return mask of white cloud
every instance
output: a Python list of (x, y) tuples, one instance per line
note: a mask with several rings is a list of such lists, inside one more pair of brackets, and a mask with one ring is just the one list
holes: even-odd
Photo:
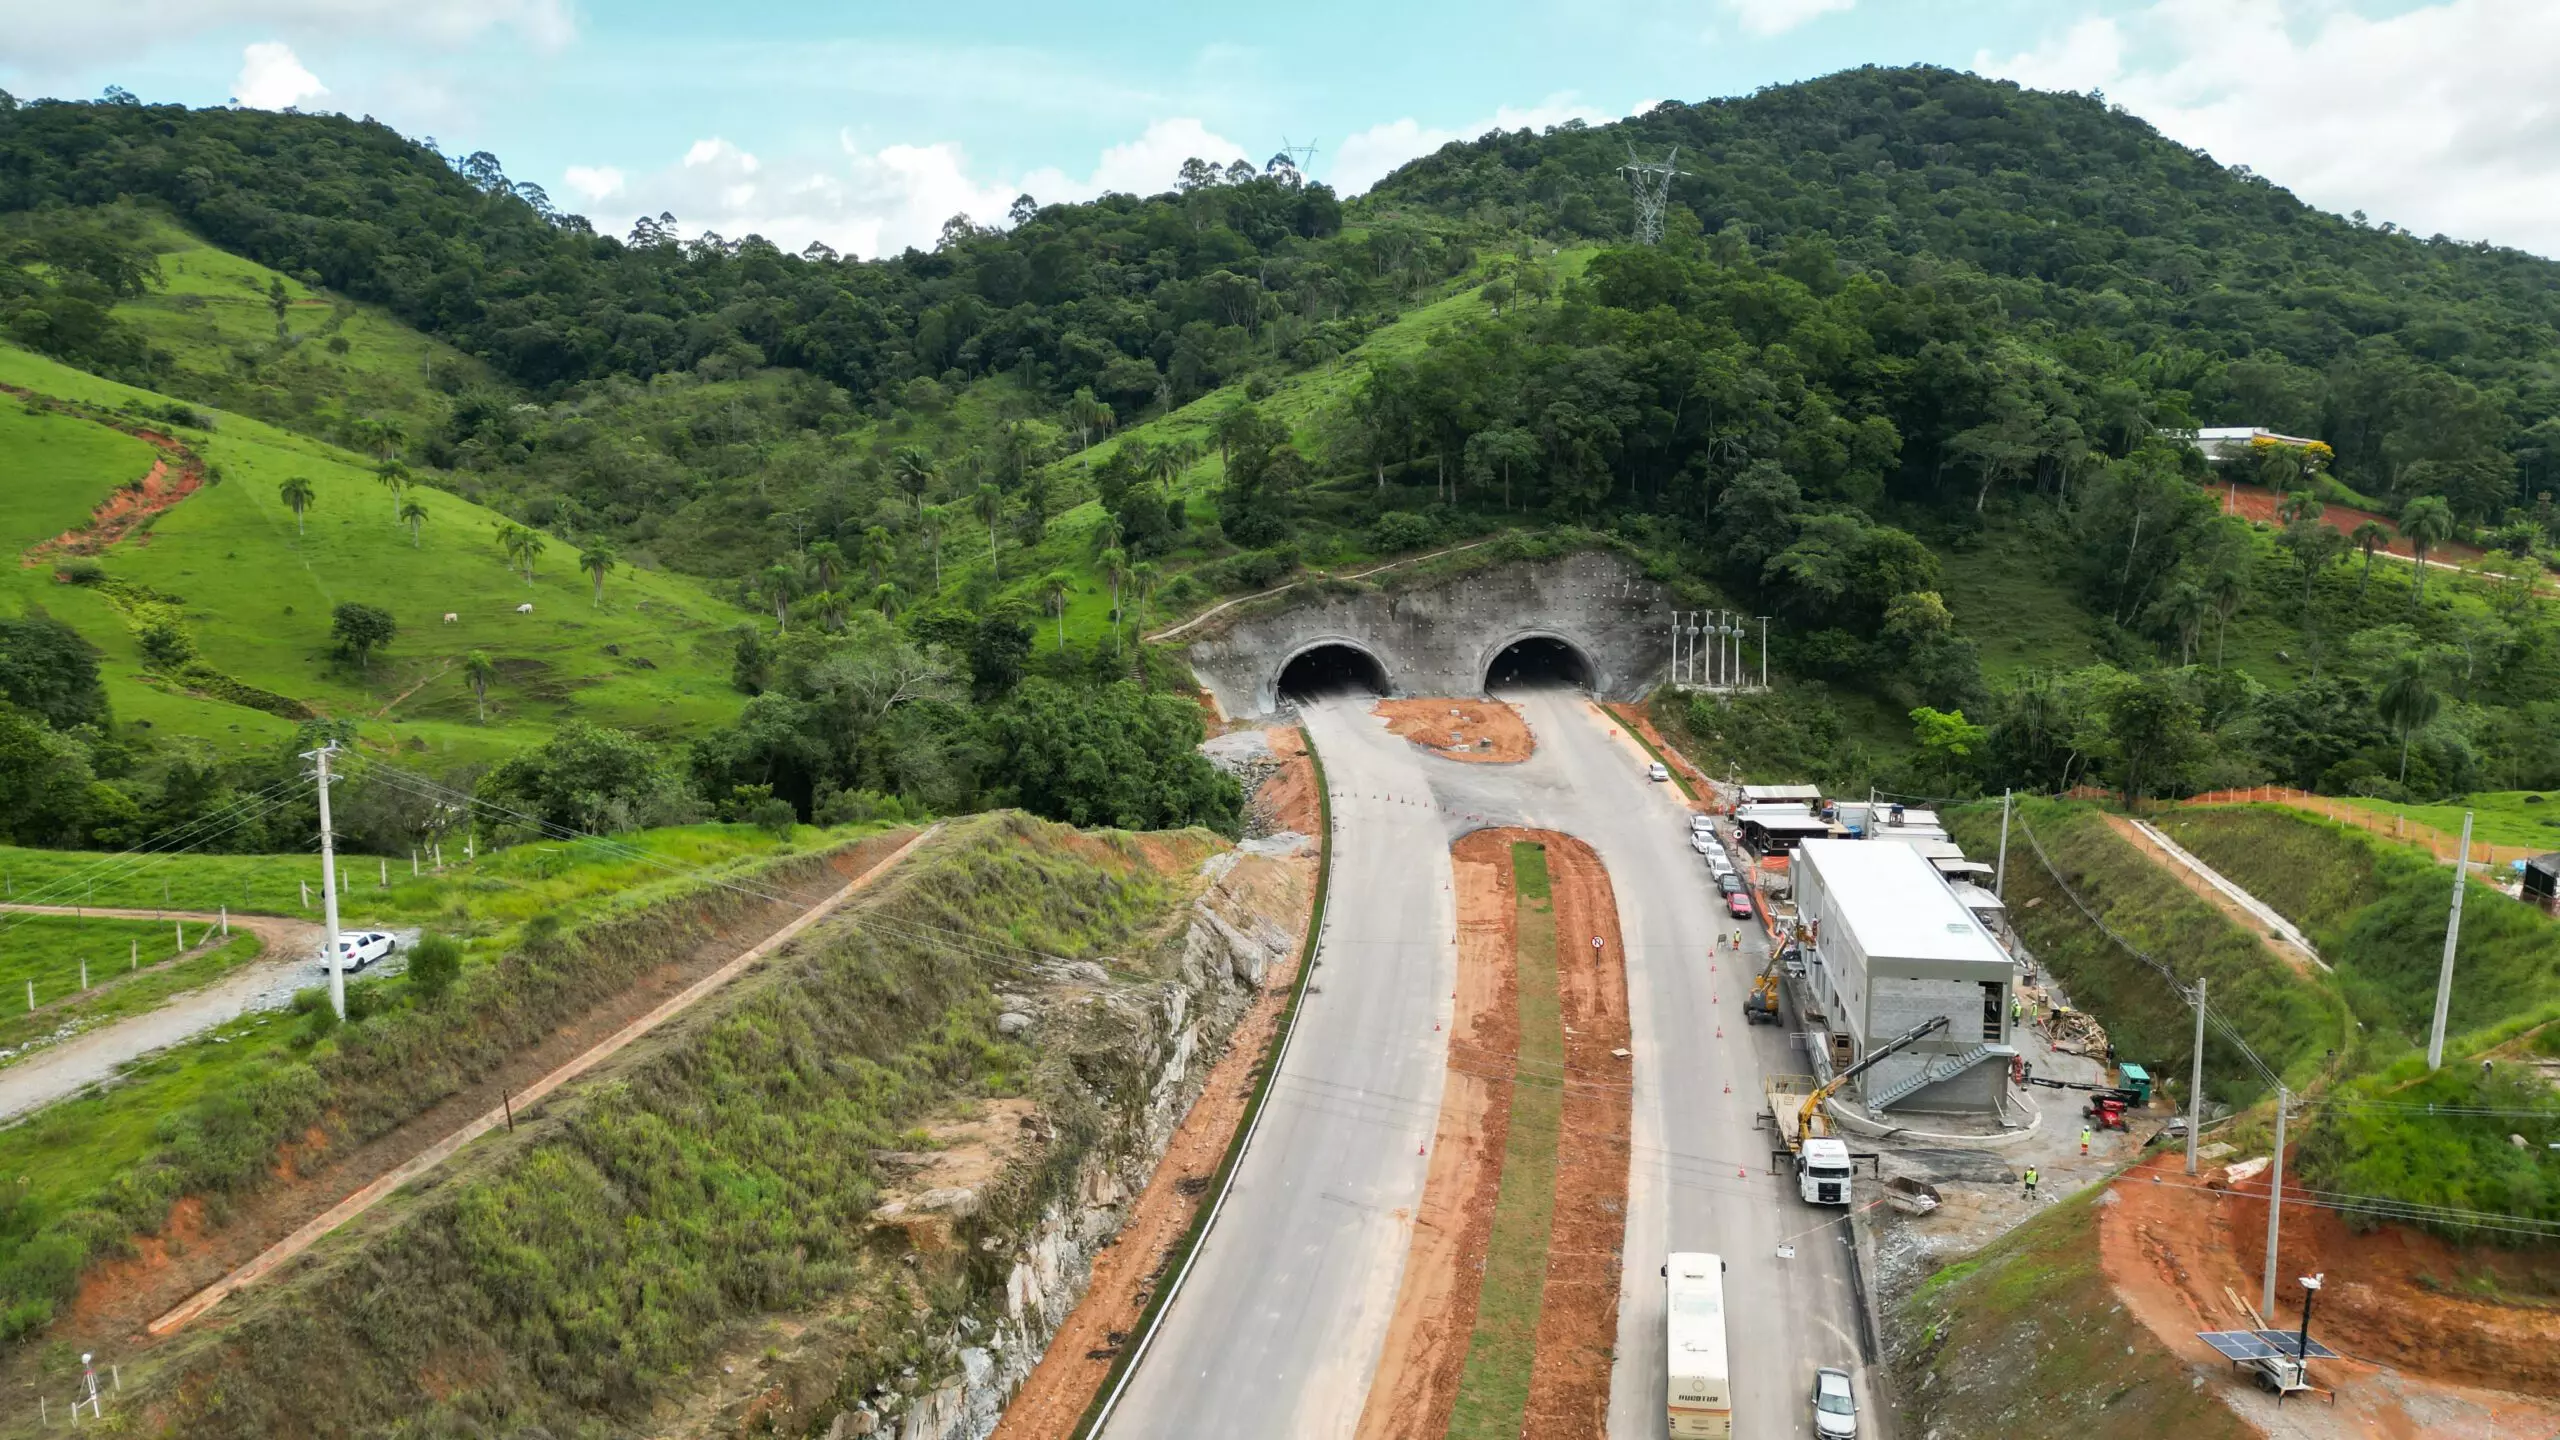
[(1594, 123), (1613, 118), (1573, 100), (1569, 94), (1557, 94), (1532, 107), (1501, 107), (1494, 115), (1470, 125), (1448, 128), (1426, 127), (1410, 116), (1370, 127), (1346, 139), (1335, 150), (1327, 181), (1346, 197), (1363, 192), (1403, 164), (1433, 152), (1452, 141), (1471, 140), (1493, 131), (1540, 130), (1572, 118)]
[(624, 189), (625, 177), (622, 171), (613, 166), (569, 166), (563, 174), (568, 187), (592, 203), (603, 201), (619, 194)]
[(1857, 0), (1726, 0), (1744, 31), (1757, 36), (1775, 36), (1794, 29), (1826, 13), (1852, 9)]
[(31, 68), (72, 65), (130, 55), (138, 40), (161, 45), (218, 30), (253, 29), (311, 39), (373, 40), (386, 35), (453, 46), (495, 30), (506, 30), (539, 49), (556, 50), (575, 36), (570, 0), (117, 0), (113, 3), (27, 5), (9, 19), (10, 58)]
[(243, 51), (243, 66), (234, 84), (234, 100), (243, 107), (277, 111), (329, 93), (326, 87), (298, 60), (291, 48), (280, 42), (268, 41), (249, 44)]
[(2560, 254), (2560, 97), (2549, 78), (2560, 69), (2560, 8), (2542, 0), (2441, 0), (2383, 18), (2362, 17), (2325, 0), (2156, 0), (2117, 19), (2083, 20), (2038, 49), (2012, 56), (1978, 55), (1976, 69), (2045, 88), (2103, 91), (2177, 141), (2207, 150), (2225, 164), (2245, 164), (2324, 209), (2364, 211), (2422, 234), (2441, 233)]
[[(1247, 153), (1191, 117), (1155, 121), (1133, 140), (1104, 149), (1091, 173), (1078, 177), (1050, 167), (1015, 176), (975, 177), (958, 143), (894, 144), (867, 151), (848, 133), (839, 136), (840, 154), (823, 160), (765, 159), (719, 136), (696, 140), (674, 165), (636, 179), (610, 167), (571, 167), (562, 177), (570, 188), (596, 202), (618, 200), (614, 212), (636, 216), (673, 213), (687, 236), (710, 230), (732, 239), (755, 233), (793, 251), (818, 240), (843, 253), (869, 257), (934, 244), (946, 220), (963, 213), (982, 224), (1000, 224), (1015, 197), (1028, 192), (1044, 203), (1088, 199), (1110, 189), (1148, 194), (1170, 189), (1181, 161), (1196, 156), (1223, 164)], [(599, 229), (616, 230), (627, 222), (599, 218)], [(609, 176), (613, 189), (595, 191)]]

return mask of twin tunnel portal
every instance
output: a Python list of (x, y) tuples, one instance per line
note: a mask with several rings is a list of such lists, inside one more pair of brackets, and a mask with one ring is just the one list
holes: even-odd
[[(1273, 687), (1277, 699), (1294, 701), (1347, 692), (1364, 692), (1383, 696), (1399, 693), (1385, 663), (1370, 650), (1350, 640), (1326, 640), (1309, 645), (1281, 664)], [(1598, 688), (1598, 674), (1588, 656), (1570, 641), (1551, 635), (1528, 635), (1501, 646), (1484, 665), (1480, 688), (1487, 691), (1508, 686), (1563, 685), (1589, 690)]]

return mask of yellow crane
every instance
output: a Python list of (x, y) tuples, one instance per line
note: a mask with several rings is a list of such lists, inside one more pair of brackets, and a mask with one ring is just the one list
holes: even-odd
[(1826, 1083), (1814, 1088), (1804, 1099), (1797, 1115), (1795, 1129), (1788, 1139), (1790, 1150), (1800, 1150), (1805, 1140), (1827, 1134), (1827, 1124), (1822, 1119), (1821, 1112), (1824, 1102), (1850, 1080), (1883, 1060), (1949, 1025), (1949, 1017), (1938, 1015), (1925, 1020), (1837, 1073)]

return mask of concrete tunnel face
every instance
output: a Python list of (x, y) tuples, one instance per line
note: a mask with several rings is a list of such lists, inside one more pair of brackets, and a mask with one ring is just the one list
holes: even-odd
[(1312, 698), (1347, 693), (1390, 694), (1390, 688), (1384, 664), (1371, 651), (1347, 641), (1327, 641), (1308, 646), (1283, 663), (1275, 684), (1276, 694), (1283, 698)]
[(1589, 659), (1580, 648), (1556, 635), (1534, 634), (1515, 639), (1498, 650), (1487, 664), (1483, 687), (1488, 691), (1515, 686), (1569, 686), (1586, 690), (1597, 689), (1597, 676)]

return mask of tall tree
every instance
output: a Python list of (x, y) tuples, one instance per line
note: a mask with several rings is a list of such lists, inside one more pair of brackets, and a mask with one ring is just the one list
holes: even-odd
[(477, 719), (485, 724), (486, 697), (489, 686), (498, 673), (493, 658), (485, 651), (475, 649), (467, 653), (463, 661), (464, 678), (475, 697)]
[(2413, 609), (2422, 604), (2426, 585), (2429, 555), (2433, 549), (2451, 538), (2456, 527), (2450, 507), (2440, 495), (2421, 495), (2411, 500), (2403, 509), (2400, 520), (2401, 533), (2411, 545), (2418, 567), (2412, 603)]
[(280, 484), (278, 493), (281, 500), (289, 506), (296, 518), (298, 537), (302, 536), (304, 515), (315, 499), (314, 487), (307, 477), (295, 476), (289, 478)]
[(1057, 648), (1063, 652), (1063, 617), (1073, 585), (1072, 577), (1064, 571), (1052, 571), (1042, 580), (1042, 593), (1044, 608), (1057, 622)]
[(596, 541), (583, 549), (578, 561), (579, 568), (590, 576), (592, 582), (591, 607), (600, 606), (603, 585), (606, 577), (617, 566), (619, 557), (611, 545)]
[(1000, 579), (997, 526), (1004, 509), (1004, 493), (997, 485), (981, 484), (974, 495), (974, 511), (987, 525), (990, 544), (990, 574)]
[(2387, 547), (2391, 537), (2390, 529), (2375, 519), (2365, 519), (2350, 532), (2348, 539), (2362, 552), (2364, 558), (2358, 592), (2359, 600), (2365, 595), (2369, 587), (2375, 555)]
[(2425, 657), (2405, 654), (2394, 661), (2376, 698), (2376, 706), (2384, 721), (2399, 731), (2401, 742), (2398, 782), (2406, 784), (2409, 746), (2414, 731), (2433, 720), (2441, 708), (2441, 697), (2433, 687)]
[(924, 520), (924, 498), (936, 478), (937, 468), (929, 453), (917, 446), (901, 446), (892, 452), (890, 465), (892, 476), (899, 489), (910, 496), (916, 506), (919, 524)]
[(399, 519), (409, 530), (412, 538), (413, 550), (421, 547), (420, 530), (424, 520), (428, 518), (428, 512), (421, 502), (413, 497), (402, 501), (399, 512)]

